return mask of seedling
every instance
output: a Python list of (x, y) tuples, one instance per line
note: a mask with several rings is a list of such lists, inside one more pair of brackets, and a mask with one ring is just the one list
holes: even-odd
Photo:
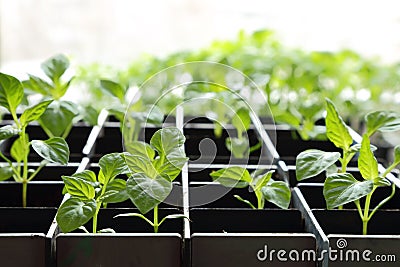
[[(92, 229), (93, 233), (97, 233), (97, 220), (100, 208), (108, 203), (118, 203), (129, 199), (126, 189), (126, 180), (116, 177), (119, 175), (128, 174), (129, 170), (125, 161), (124, 155), (120, 153), (113, 153), (103, 156), (99, 161), (100, 172), (96, 175), (93, 171), (88, 170), (68, 176), (62, 176), (65, 186), (64, 193), (67, 193), (71, 196), (64, 202), (63, 202), (58, 210), (56, 217), (57, 222), (61, 230), (65, 233), (70, 232), (79, 228), (88, 231), (82, 226), (92, 219), (93, 225)], [(104, 232), (103, 229), (98, 232)]]
[(237, 110), (231, 121), (237, 132), (237, 137), (229, 137), (225, 140), (226, 142), (226, 146), (232, 153), (235, 158), (244, 158), (254, 151), (261, 147), (261, 142), (259, 142), (255, 145), (250, 147), (249, 141), (246, 135), (247, 130), (250, 128), (251, 123), (251, 119), (249, 113), (249, 109), (242, 107)]
[[(395, 190), (395, 185), (385, 178), (400, 162), (400, 148), (398, 145), (394, 150), (394, 161), (381, 175), (378, 171), (378, 164), (373, 152), (376, 148), (370, 145), (370, 138), (376, 131), (394, 131), (400, 129), (400, 117), (393, 112), (381, 111), (372, 112), (366, 115), (365, 119), (367, 128), (366, 132), (363, 136), (361, 144), (353, 144), (353, 139), (347, 126), (339, 115), (333, 103), (327, 98), (326, 134), (329, 139), (336, 147), (341, 149), (343, 153), (335, 152), (326, 152), (314, 149), (307, 150), (299, 154), (296, 159), (296, 172), (297, 180), (299, 181), (311, 178), (326, 171), (327, 177), (324, 183), (324, 195), (328, 209), (338, 208), (341, 209), (344, 204), (354, 202), (358, 210), (361, 219), (363, 223), (363, 234), (367, 234), (368, 223), (377, 210), (393, 197)], [(392, 186), (391, 194), (383, 200), (371, 211), (370, 206), (371, 199), (373, 194), (378, 187)], [(359, 153), (358, 162), (358, 168), (363, 179), (361, 182), (355, 179), (352, 174), (346, 172), (347, 166), (356, 153)], [(361, 208), (360, 199), (365, 197), (364, 208)], [(340, 167), (335, 166), (339, 160)]]
[(62, 100), (62, 98), (67, 92), (74, 78), (65, 79), (65, 73), (68, 69), (70, 64), (68, 59), (65, 55), (59, 54), (50, 58), (41, 64), (41, 67), (46, 76), (47, 80), (41, 78), (33, 75), (29, 75), (29, 79), (23, 82), (24, 87), (31, 93), (42, 95), (42, 99), (51, 99), (55, 100), (49, 106), (38, 121), (42, 128), (49, 137), (59, 137), (66, 138), (69, 134), (72, 128), (73, 124), (83, 119), (92, 125), (97, 124), (97, 111), (90, 107), (83, 107), (69, 101)]
[[(14, 123), (13, 125), (7, 125), (0, 128), (0, 140), (3, 140), (18, 136), (11, 147), (10, 155), (15, 162), (14, 163), (0, 151), (0, 157), (7, 162), (1, 166), (0, 180), (6, 180), (13, 177), (15, 181), (22, 184), (22, 206), (26, 208), (27, 188), (28, 184), (48, 162), (57, 163), (64, 165), (68, 164), (69, 156), (69, 149), (67, 144), (63, 138), (58, 137), (54, 137), (44, 141), (40, 140), (30, 140), (26, 130), (29, 123), (39, 120), (48, 107), (52, 102), (52, 100), (43, 101), (33, 106), (27, 108), (18, 119), (16, 110), (21, 103), (24, 95), (24, 90), (20, 81), (12, 76), (0, 73), (0, 105), (8, 110), (12, 116)], [(36, 170), (28, 169), (28, 157), (31, 147), (44, 159)]]
[[(158, 214), (158, 207), (168, 196), (171, 192), (173, 187), (173, 182), (180, 172), (188, 159), (185, 154), (183, 147), (185, 138), (179, 129), (173, 127), (169, 127), (158, 130), (152, 137), (149, 144), (139, 141), (133, 142), (126, 147), (128, 152), (125, 156), (128, 166), (132, 173), (126, 183), (126, 190), (129, 197), (135, 206), (139, 209), (140, 213), (130, 213), (117, 215), (116, 217), (127, 216), (133, 216), (141, 218), (151, 225), (157, 234), (160, 225), (167, 219), (186, 218), (181, 214), (168, 215), (159, 221)], [(148, 220), (144, 215), (153, 209), (153, 221)]]
[(283, 209), (287, 209), (289, 207), (291, 195), (291, 191), (286, 183), (282, 181), (276, 181), (271, 178), (274, 171), (269, 171), (265, 173), (259, 170), (257, 170), (250, 174), (247, 169), (238, 166), (234, 166), (214, 171), (210, 174), (213, 180), (227, 187), (245, 188), (248, 187), (255, 193), (257, 200), (257, 208), (249, 201), (244, 199), (237, 195), (234, 197), (245, 203), (254, 209), (264, 209), (265, 201), (270, 202)]
[(138, 140), (138, 136), (140, 131), (141, 125), (143, 122), (161, 125), (164, 119), (164, 115), (160, 109), (156, 106), (145, 106), (141, 99), (134, 103), (129, 103), (130, 99), (128, 99), (128, 88), (120, 84), (110, 80), (100, 80), (100, 86), (103, 91), (118, 99), (119, 104), (107, 110), (121, 123), (121, 131), (123, 135), (124, 142), (128, 144)]

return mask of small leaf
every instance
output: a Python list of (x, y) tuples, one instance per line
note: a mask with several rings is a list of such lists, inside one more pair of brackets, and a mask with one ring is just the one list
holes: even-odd
[(3, 73), (0, 73), (0, 105), (6, 108), (10, 113), (15, 114), (17, 108), (22, 101), (24, 96), (24, 92), (23, 87), (20, 81), (14, 77)]
[(116, 179), (112, 180), (107, 186), (104, 198), (103, 197), (103, 202), (108, 203), (119, 203), (129, 199), (129, 196), (126, 190), (126, 181), (122, 179)]
[(101, 88), (112, 95), (118, 98), (122, 104), (124, 101), (125, 95), (125, 91), (126, 91), (121, 85), (115, 82), (108, 80), (100, 80), (100, 88)]
[(60, 78), (65, 72), (68, 69), (69, 65), (69, 61), (67, 57), (65, 55), (59, 54), (48, 59), (40, 65), (42, 69), (45, 73), (53, 82), (57, 82)]
[(167, 127), (159, 130), (154, 133), (150, 141), (150, 145), (157, 151), (160, 157), (161, 157), (165, 156), (169, 154), (173, 151), (182, 147), (185, 141), (185, 137), (179, 129), (175, 127)]
[(389, 111), (375, 111), (368, 113), (365, 117), (365, 118), (367, 129), (367, 135), (369, 136), (373, 135), (376, 131), (395, 131), (400, 130), (400, 117), (397, 113)]
[(340, 152), (326, 152), (319, 150), (314, 149), (310, 149), (302, 152), (297, 156), (296, 161), (296, 177), (298, 181), (300, 181), (314, 177), (319, 174), (326, 170), (331, 166), (335, 164), (340, 157)]
[(91, 183), (83, 179), (78, 178), (71, 176), (62, 176), (67, 192), (72, 196), (77, 197), (82, 200), (89, 200), (94, 198), (95, 196), (95, 190)]
[(96, 209), (96, 200), (90, 200), (86, 202), (80, 200), (80, 199), (72, 197), (67, 200), (64, 203), (63, 202), (58, 210), (56, 217), (56, 220), (62, 232), (67, 233), (79, 228), (85, 224), (95, 215)]
[(12, 177), (14, 173), (13, 174), (13, 170), (11, 166), (7, 165), (5, 166), (0, 166), (0, 181), (4, 181)]
[(52, 163), (58, 163), (64, 165), (68, 164), (69, 156), (69, 149), (68, 145), (64, 139), (59, 137), (55, 137), (49, 139), (45, 141), (39, 140), (31, 140), (32, 147), (41, 157)]
[(104, 184), (106, 184), (111, 180), (113, 179), (118, 175), (130, 172), (128, 171), (127, 165), (124, 158), (121, 154), (122, 153), (112, 153), (104, 156), (99, 160), (99, 164), (100, 168), (101, 169), (105, 179)]
[(63, 136), (66, 131), (67, 131), (73, 122), (74, 118), (76, 117), (78, 113), (76, 105), (66, 101), (54, 101), (45, 111), (42, 115), (39, 120), (40, 125), (44, 128), (49, 130), (53, 136), (59, 137)]
[(247, 138), (235, 138), (237, 137), (232, 138), (228, 137), (225, 141), (225, 144), (228, 150), (231, 151), (235, 159), (236, 158), (247, 158), (249, 155), (249, 140), (248, 142)]
[(271, 179), (272, 175), (274, 172), (274, 170), (272, 170), (262, 175), (258, 175), (257, 177), (254, 177), (251, 183), (251, 184), (254, 189), (254, 191), (258, 191), (263, 187), (268, 184), (268, 183)]
[(353, 140), (347, 127), (342, 118), (339, 116), (335, 106), (329, 99), (326, 99), (327, 114), (325, 120), (326, 124), (327, 136), (330, 141), (334, 143), (335, 146), (344, 150), (348, 150), (352, 144)]
[(132, 155), (147, 158), (151, 160), (153, 160), (155, 156), (155, 152), (151, 147), (150, 145), (144, 142), (139, 141), (135, 141), (133, 142), (132, 142), (125, 144), (125, 147), (126, 151)]
[(163, 177), (158, 176), (153, 179), (149, 177), (142, 173), (136, 173), (131, 176), (127, 181), (126, 185), (126, 189), (130, 198), (133, 203), (139, 210), (143, 214), (147, 213), (166, 199), (172, 190), (172, 183)]
[(23, 142), (24, 140), (20, 137), (17, 138), (19, 139), (16, 139), (11, 147), (10, 153), (13, 158), (18, 162), (22, 162), (27, 155), (28, 155), (30, 151), (29, 146), (29, 137), (27, 133), (25, 136), (25, 143)]
[(370, 148), (370, 142), (369, 138), (367, 134), (364, 134), (362, 138), (362, 143), (358, 160), (358, 167), (363, 178), (367, 180), (372, 180), (378, 177), (379, 172), (378, 171), (378, 164), (376, 158), (375, 158), (373, 153)]
[(290, 189), (286, 183), (282, 181), (272, 181), (264, 187), (263, 186), (261, 190), (265, 199), (270, 202), (283, 209), (287, 209), (290, 205), (291, 193)]
[(165, 175), (169, 177), (170, 181), (173, 181), (180, 173), (183, 167), (188, 160), (188, 158), (184, 157), (171, 157), (170, 159), (168, 156), (166, 160), (165, 160), (163, 165), (159, 166), (157, 165), (158, 161), (157, 159), (154, 163), (156, 167), (157, 173)]
[(249, 114), (249, 110), (246, 108), (243, 107), (238, 110), (237, 110), (235, 114), (232, 118), (232, 124), (237, 130), (239, 134), (240, 135), (245, 132), (249, 129), (251, 123), (251, 119)]
[(10, 138), (19, 134), (20, 131), (14, 126), (10, 125), (7, 125), (0, 128), (0, 140), (2, 140)]
[(154, 167), (151, 161), (147, 158), (142, 157), (129, 154), (124, 154), (127, 166), (132, 173), (143, 173), (152, 178), (156, 177), (158, 174), (157, 170)]
[(52, 101), (53, 100), (48, 100), (50, 101), (45, 101), (41, 102), (36, 105), (26, 109), (22, 114), (20, 118), (20, 121), (23, 126), (27, 126), (30, 122), (35, 121), (36, 121), (40, 118)]
[(382, 177), (376, 177), (373, 181), (374, 185), (377, 186), (382, 187), (391, 186), (391, 182), (387, 179)]
[(36, 76), (28, 74), (29, 78), (29, 80), (24, 81), (23, 84), (24, 87), (40, 94), (44, 96), (51, 96), (51, 95), (50, 91), (52, 87), (49, 83), (42, 79)]
[(244, 168), (236, 166), (232, 166), (234, 167), (230, 167), (211, 172), (210, 175), (214, 181), (218, 182), (223, 185), (229, 187), (234, 187), (241, 188), (246, 187), (251, 183), (252, 179), (248, 171)]
[(361, 182), (355, 179), (351, 174), (347, 173), (338, 173), (330, 176), (325, 180), (323, 192), (326, 202), (328, 209), (332, 209), (345, 204), (352, 202), (361, 198), (365, 196), (371, 192), (373, 188), (373, 181), (367, 180)]

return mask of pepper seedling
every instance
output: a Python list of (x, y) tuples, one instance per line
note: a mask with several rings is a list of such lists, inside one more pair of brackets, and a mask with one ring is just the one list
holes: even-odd
[[(344, 204), (354, 202), (357, 208), (363, 224), (363, 234), (367, 234), (368, 223), (377, 210), (393, 197), (395, 190), (395, 185), (385, 178), (400, 162), (400, 148), (398, 145), (394, 150), (394, 161), (381, 175), (378, 171), (378, 163), (372, 152), (377, 149), (370, 144), (370, 137), (378, 131), (395, 131), (400, 129), (400, 118), (397, 114), (387, 111), (377, 111), (369, 113), (365, 116), (367, 131), (363, 136), (361, 144), (353, 144), (353, 139), (347, 126), (343, 120), (338, 114), (337, 109), (331, 101), (327, 98), (326, 132), (329, 139), (336, 147), (342, 150), (342, 153), (336, 152), (328, 152), (312, 149), (301, 152), (296, 159), (296, 176), (298, 181), (300, 181), (314, 177), (326, 171), (327, 177), (324, 183), (324, 195), (328, 209), (337, 208), (341, 209)], [(371, 199), (373, 194), (378, 187), (392, 186), (392, 190), (390, 195), (384, 199), (371, 211), (370, 206)], [(347, 172), (347, 166), (356, 154), (359, 153), (358, 162), (358, 168), (362, 177), (362, 181), (355, 179), (353, 175)], [(361, 208), (360, 199), (365, 197), (364, 208)], [(341, 166), (337, 167), (336, 162), (339, 162)]]
[[(160, 225), (167, 219), (186, 218), (183, 214), (173, 214), (165, 217), (159, 221), (158, 214), (158, 207), (168, 196), (171, 192), (173, 187), (173, 182), (180, 172), (188, 159), (185, 154), (183, 146), (185, 141), (185, 137), (178, 128), (172, 127), (166, 127), (155, 132), (151, 139), (149, 144), (139, 141), (134, 141), (126, 146), (127, 153), (125, 157), (128, 166), (132, 174), (128, 179), (126, 183), (126, 190), (129, 197), (141, 213), (134, 213), (120, 214), (115, 217), (129, 216), (133, 216), (141, 218), (150, 224), (153, 228), (155, 233), (157, 233)], [(153, 221), (148, 220), (144, 215), (153, 209)]]
[[(96, 175), (92, 170), (86, 170), (82, 172), (76, 173), (70, 176), (62, 176), (65, 186), (64, 193), (67, 193), (71, 196), (64, 202), (63, 202), (58, 210), (56, 217), (57, 222), (61, 230), (65, 233), (70, 232), (79, 228), (84, 229), (86, 233), (88, 231), (82, 226), (92, 219), (92, 229), (93, 233), (97, 233), (97, 220), (100, 208), (108, 203), (118, 203), (129, 199), (126, 189), (126, 180), (117, 177), (118, 175), (129, 174), (129, 170), (126, 164), (123, 154), (119, 153), (112, 153), (103, 156), (99, 161), (100, 172)], [(98, 232), (104, 232), (103, 229)]]
[[(5, 140), (13, 137), (18, 136), (16, 140), (12, 144), (10, 152), (11, 158), (15, 161), (14, 163), (0, 151), (0, 157), (7, 162), (1, 166), (0, 176), (0, 180), (6, 180), (13, 177), (15, 181), (22, 184), (22, 206), (27, 207), (27, 185), (39, 172), (48, 163), (58, 163), (64, 165), (68, 164), (69, 156), (69, 147), (63, 138), (58, 137), (54, 137), (47, 140), (30, 140), (26, 130), (29, 123), (39, 120), (48, 107), (52, 102), (52, 100), (43, 101), (33, 106), (29, 107), (17, 118), (17, 109), (23, 100), (24, 92), (23, 86), (19, 80), (12, 76), (0, 73), (0, 105), (8, 110), (13, 118), (14, 124), (4, 126), (0, 128), (0, 140)], [(28, 157), (31, 146), (38, 155), (44, 159), (36, 170), (32, 170), (28, 168)]]
[(46, 76), (47, 80), (41, 78), (34, 75), (29, 74), (29, 79), (23, 82), (23, 86), (32, 94), (39, 94), (45, 100), (50, 98), (54, 100), (49, 106), (38, 121), (42, 128), (49, 137), (59, 137), (66, 138), (69, 134), (72, 128), (73, 124), (81, 120), (88, 122), (91, 126), (97, 124), (97, 120), (98, 114), (96, 110), (90, 107), (84, 107), (70, 101), (66, 101), (61, 99), (67, 92), (74, 78), (75, 77), (65, 79), (65, 74), (70, 65), (69, 59), (64, 54), (59, 54), (48, 59), (41, 64), (41, 68)]
[(230, 167), (211, 172), (210, 176), (212, 177), (213, 181), (217, 182), (227, 187), (245, 188), (248, 187), (255, 193), (257, 200), (257, 207), (249, 201), (244, 199), (237, 195), (234, 197), (245, 203), (254, 209), (264, 209), (265, 201), (270, 202), (283, 209), (287, 209), (289, 207), (291, 195), (291, 191), (286, 183), (282, 181), (276, 181), (271, 178), (274, 170), (263, 173), (259, 170), (255, 170), (251, 175), (247, 169), (237, 166)]

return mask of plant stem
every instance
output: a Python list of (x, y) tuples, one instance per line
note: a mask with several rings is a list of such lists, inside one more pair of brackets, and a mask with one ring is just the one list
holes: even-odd
[(99, 201), (97, 201), (95, 214), (94, 213), (93, 220), (93, 231), (92, 231), (94, 234), (97, 233), (97, 219), (99, 211), (101, 207), (101, 202)]
[(154, 211), (153, 225), (154, 229), (154, 233), (158, 233), (159, 222), (158, 221), (158, 206), (157, 204), (154, 208), (153, 213)]
[(26, 208), (27, 204), (27, 186), (28, 182), (27, 180), (23, 180), (22, 183), (22, 204), (23, 208)]
[(373, 194), (377, 187), (378, 186), (374, 186), (372, 190), (366, 197), (363, 216), (362, 218), (363, 226), (363, 235), (366, 235), (367, 233), (367, 231), (368, 223), (370, 219), (369, 212), (371, 199)]
[(393, 182), (392, 187), (392, 191), (390, 195), (379, 203), (373, 210), (370, 214), (368, 220), (370, 220), (376, 211), (382, 206), (386, 203), (394, 196), (396, 188), (395, 184)]

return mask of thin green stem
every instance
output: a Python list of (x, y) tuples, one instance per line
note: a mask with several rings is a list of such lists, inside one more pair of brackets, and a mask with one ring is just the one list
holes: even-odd
[(392, 187), (392, 191), (390, 195), (379, 203), (373, 210), (370, 214), (368, 218), (368, 220), (370, 220), (377, 210), (380, 208), (386, 203), (394, 196), (396, 188), (395, 184), (393, 182)]
[(13, 163), (6, 157), (4, 155), (0, 150), (0, 157), (6, 161), (9, 165), (13, 171), (13, 172), (15, 176), (14, 180), (15, 179), (18, 182), (22, 182), (23, 179), (22, 178), (20, 174), (20, 171), (14, 167)]
[(366, 235), (367, 233), (368, 223), (370, 218), (369, 214), (371, 199), (373, 194), (377, 187), (378, 186), (374, 186), (372, 190), (366, 197), (363, 216), (362, 218), (363, 226), (363, 235)]
[(46, 127), (44, 123), (40, 123), (41, 128), (42, 128), (48, 137), (51, 138), (55, 137), (51, 131)]
[(67, 138), (72, 128), (73, 124), (73, 120), (71, 120), (71, 121), (68, 125), (63, 133), (62, 138), (65, 139)]
[(251, 153), (261, 148), (262, 144), (263, 143), (259, 142), (255, 145), (250, 147), (249, 153), (250, 152)]
[(97, 220), (98, 214), (100, 210), (101, 206), (101, 201), (98, 201), (96, 202), (97, 206), (96, 204), (96, 209), (95, 213), (93, 217), (93, 232), (94, 234), (97, 233)]
[(42, 163), (40, 165), (35, 171), (28, 179), (27, 181), (29, 182), (30, 181), (34, 178), (35, 178), (37, 174), (41, 171), (42, 168), (46, 166), (47, 162), (46, 161), (42, 161)]
[(23, 181), (22, 184), (22, 204), (23, 208), (26, 208), (27, 204), (27, 186), (28, 182), (27, 181)]
[(382, 175), (382, 177), (386, 178), (385, 177), (398, 165), (398, 162), (395, 162), (389, 166)]
[(158, 221), (158, 205), (156, 205), (153, 210), (154, 214), (153, 222), (154, 232), (154, 233), (158, 233), (159, 222)]

